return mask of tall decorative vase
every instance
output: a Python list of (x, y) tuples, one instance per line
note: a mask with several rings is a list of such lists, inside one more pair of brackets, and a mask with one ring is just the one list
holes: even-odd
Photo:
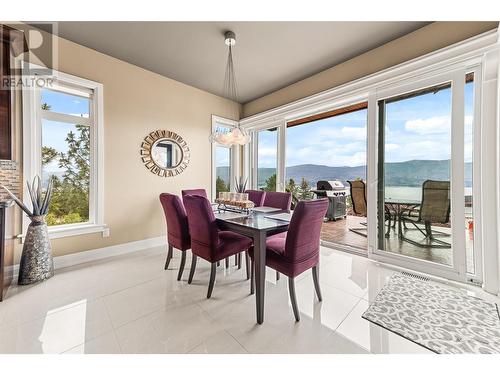
[(32, 183), (27, 182), (27, 188), (32, 206), (31, 210), (14, 194), (6, 186), (0, 185), (7, 193), (26, 214), (30, 218), (31, 222), (28, 227), (21, 258), (19, 271), (18, 284), (23, 285), (35, 283), (49, 278), (54, 275), (54, 269), (50, 242), (45, 217), (48, 213), (53, 187), (53, 178), (50, 178), (46, 191), (43, 193), (41, 180), (39, 176), (35, 176)]
[(54, 275), (54, 270), (51, 246), (48, 234), (47, 225), (45, 221), (45, 214), (38, 216), (30, 216), (31, 222), (28, 227), (21, 258), (19, 271), (18, 284), (25, 285), (35, 283), (49, 278)]

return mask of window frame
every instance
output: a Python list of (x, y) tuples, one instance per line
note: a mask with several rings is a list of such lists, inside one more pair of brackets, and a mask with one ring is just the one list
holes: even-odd
[[(103, 102), (103, 84), (62, 72), (54, 71), (54, 83), (62, 93), (74, 94), (78, 90), (92, 91), (92, 96), (90, 100), (89, 117), (78, 117), (79, 122), (90, 127), (91, 134), (89, 203), (89, 221), (84, 223), (66, 224), (48, 227), (49, 238), (57, 238), (101, 232), (107, 236), (108, 230), (104, 222), (104, 125)], [(42, 116), (42, 111), (40, 107), (41, 99), (41, 88), (35, 88), (22, 91), (23, 102), (23, 181), (32, 181), (37, 174), (41, 176), (42, 118), (57, 120), (57, 118), (69, 120), (76, 116), (51, 112), (45, 114), (48, 116)], [(25, 237), (30, 218), (24, 217), (23, 221), (21, 239)], [(25, 203), (29, 202), (28, 192), (24, 188), (23, 199)], [(60, 89), (60, 86), (74, 87), (76, 89)]]
[[(253, 166), (251, 169), (251, 182), (250, 186), (255, 190), (259, 190), (258, 183), (258, 175), (259, 141), (258, 143), (259, 133), (261, 132), (276, 128), (276, 135), (277, 139), (276, 148), (277, 152), (276, 159), (276, 192), (284, 192), (285, 185), (282, 181), (285, 175), (285, 170), (284, 159), (286, 159), (285, 152), (285, 131), (280, 123), (273, 126), (268, 126), (261, 128), (255, 129), (251, 131), (251, 158)], [(280, 153), (283, 153), (284, 157), (280, 160)]]
[[(216, 147), (222, 147), (230, 149), (230, 172), (229, 176), (230, 182), (230, 191), (234, 190), (234, 183), (235, 177), (240, 176), (240, 152), (238, 145), (232, 146), (227, 146), (215, 143), (211, 143), (211, 193), (210, 195), (213, 202), (216, 198)], [(238, 121), (233, 120), (222, 117), (216, 115), (212, 115), (212, 121), (211, 131), (213, 132), (218, 126), (222, 126), (230, 128), (234, 128), (239, 125)]]
[[(464, 192), (464, 156), (463, 152), (464, 144), (464, 88), (467, 69), (459, 68), (421, 79), (415, 79), (391, 86), (379, 91), (375, 100), (377, 104), (376, 118), (371, 119), (372, 123), (376, 123), (377, 137), (376, 135), (377, 163), (371, 166), (375, 172), (375, 179), (368, 181), (369, 188), (372, 197), (376, 197), (373, 202), (368, 202), (371, 209), (368, 215), (368, 225), (375, 229), (382, 218), (376, 217), (380, 212), (378, 207), (379, 201), (378, 190), (379, 174), (379, 151), (383, 152), (378, 143), (381, 139), (378, 132), (382, 124), (379, 117), (379, 103), (388, 100), (406, 100), (405, 95), (450, 83), (450, 123), (454, 125), (450, 127), (450, 143), (451, 151), (450, 156), (451, 208), (450, 219), (452, 223), (451, 229), (452, 265), (446, 265), (395, 253), (391, 253), (380, 248), (378, 238), (379, 232), (373, 229), (369, 236), (369, 245), (371, 249), (372, 259), (379, 261), (389, 261), (393, 264), (421, 272), (429, 272), (436, 276), (466, 283), (468, 276), (466, 269), (465, 236), (465, 228), (460, 224), (464, 217), (464, 206), (463, 202)], [(481, 251), (478, 245), (473, 251)]]

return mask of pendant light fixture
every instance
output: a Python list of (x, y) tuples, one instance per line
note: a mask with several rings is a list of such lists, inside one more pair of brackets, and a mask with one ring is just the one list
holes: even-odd
[[(228, 55), (224, 80), (224, 96), (233, 101), (238, 102), (237, 88), (233, 61), (232, 50), (236, 43), (236, 37), (235, 33), (231, 31), (227, 31), (224, 35), (225, 39), (224, 41), (226, 46), (228, 46)], [(239, 145), (244, 145), (250, 143), (250, 135), (243, 129), (239, 125), (233, 128), (217, 127), (213, 132), (209, 138), (212, 143), (217, 143), (228, 146)]]

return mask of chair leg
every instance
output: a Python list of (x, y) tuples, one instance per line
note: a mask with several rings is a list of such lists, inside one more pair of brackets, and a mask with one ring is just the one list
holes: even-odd
[(246, 275), (246, 279), (249, 280), (250, 278), (250, 258), (248, 252), (249, 251), (245, 251), (245, 257)]
[(220, 261), (217, 261), (216, 265), (218, 266), (216, 267), (220, 266)]
[(253, 295), (255, 291), (255, 269), (254, 262), (252, 259), (251, 264), (251, 270), (250, 287), (250, 294)]
[(211, 270), (209, 283), (207, 295), (207, 299), (211, 298), (212, 292), (214, 287), (216, 274), (216, 263), (212, 263), (211, 266)]
[(295, 319), (297, 322), (300, 321), (300, 314), (298, 309), (295, 291), (295, 285), (294, 278), (288, 277), (288, 282), (290, 298)]
[(173, 254), (173, 248), (169, 243), (168, 247), (168, 251), (165, 265), (164, 269), (167, 270), (170, 262), (172, 258)]
[(229, 258), (225, 258), (225, 268), (228, 269), (229, 267)]
[(186, 260), (186, 251), (182, 251), (180, 267), (178, 273), (177, 280), (180, 281), (181, 279), (185, 264)]
[(390, 237), (391, 225), (392, 220), (392, 216), (391, 214), (386, 212), (385, 216), (385, 220), (388, 222), (387, 225), (387, 229), (385, 235), (386, 238), (388, 238)]
[(191, 284), (192, 282), (195, 271), (197, 260), (197, 256), (194, 254), (192, 254), (192, 260), (191, 265), (190, 272), (188, 280), (188, 284)]
[(367, 234), (363, 232), (360, 231), (364, 231), (367, 229), (365, 228), (349, 228), (349, 232), (350, 231), (357, 234), (362, 236), (367, 237)]
[(312, 267), (312, 272), (314, 285), (317, 296), (319, 301), (322, 301), (322, 297), (319, 280), (319, 265)]
[(276, 272), (276, 281), (279, 281), (280, 279), (280, 274), (277, 270)]
[(425, 248), (451, 248), (451, 244), (447, 242), (437, 239), (433, 235), (431, 225), (426, 223), (424, 229), (420, 228), (416, 223), (412, 221), (407, 222), (411, 224), (415, 227), (415, 230), (417, 230), (423, 235), (424, 239), (429, 242), (425, 244), (418, 242), (403, 235), (402, 240), (410, 243), (418, 247)]
[(237, 256), (237, 268), (238, 270), (241, 269), (242, 254), (240, 253), (238, 253)]

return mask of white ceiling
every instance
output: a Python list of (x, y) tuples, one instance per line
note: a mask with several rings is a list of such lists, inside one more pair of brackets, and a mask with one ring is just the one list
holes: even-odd
[(227, 56), (227, 48), (224, 43), (223, 33), (227, 30), (236, 32), (237, 42), (233, 52), (240, 103), (245, 103), (305, 78), (422, 27), (427, 22), (58, 22), (58, 33), (62, 37), (170, 78), (219, 95), (223, 95), (223, 81)]

